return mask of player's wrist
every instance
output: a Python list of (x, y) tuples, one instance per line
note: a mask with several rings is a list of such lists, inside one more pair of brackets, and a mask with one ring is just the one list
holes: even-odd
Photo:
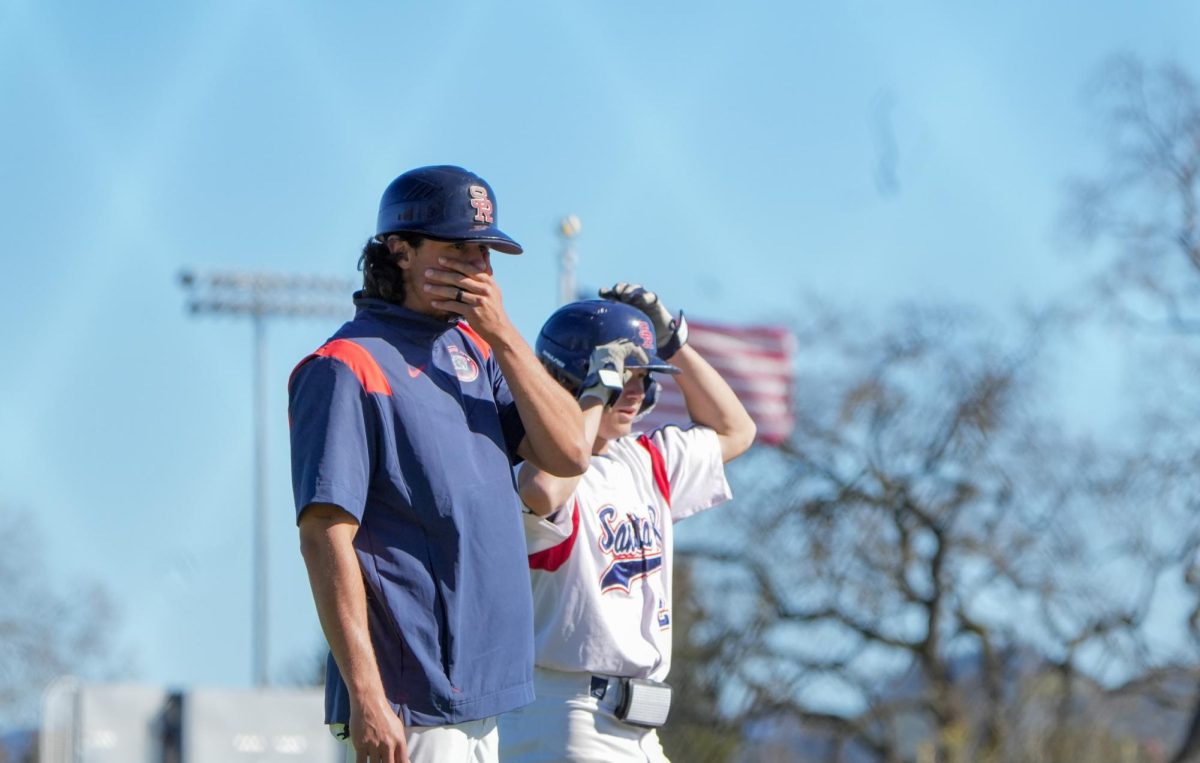
[(600, 396), (592, 395), (585, 397), (581, 393), (577, 399), (582, 410), (585, 414), (595, 409), (602, 410), (605, 402)]
[(349, 693), (350, 709), (350, 714), (359, 716), (370, 715), (384, 709), (391, 710), (391, 704), (384, 692), (382, 683), (375, 689), (362, 689), (358, 690), (350, 689)]
[(623, 386), (621, 372), (610, 368), (603, 368), (590, 372), (578, 396), (581, 407), (591, 404), (593, 400), (606, 407), (614, 403), (621, 393)]
[(470, 327), (493, 348), (505, 350), (512, 349), (518, 342), (523, 343), (516, 328), (505, 315), (491, 320), (473, 322), (469, 323)]
[(583, 381), (578, 398), (582, 402), (591, 398), (596, 398), (602, 401), (605, 406), (610, 406), (620, 397), (630, 373), (625, 368), (625, 362), (631, 353), (645, 361), (646, 353), (626, 339), (620, 339), (595, 347), (592, 353), (587, 373)]
[(660, 358), (668, 360), (677, 353), (679, 349), (687, 343), (688, 337), (688, 326), (683, 312), (681, 310), (678, 317), (671, 320), (667, 327), (666, 339), (660, 333), (657, 351)]

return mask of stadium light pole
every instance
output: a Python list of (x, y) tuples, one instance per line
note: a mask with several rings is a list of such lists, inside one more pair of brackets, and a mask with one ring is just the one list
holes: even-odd
[(268, 536), (269, 518), (267, 509), (266, 322), (268, 318), (297, 318), (346, 317), (348, 312), (347, 296), (353, 291), (354, 283), (344, 278), (231, 271), (202, 273), (185, 270), (180, 275), (180, 283), (187, 294), (187, 308), (192, 315), (216, 314), (250, 318), (253, 325), (253, 408), (255, 459), (254, 480), (254, 586), (252, 600), (252, 672), (255, 686), (269, 687), (268, 610)]
[(562, 240), (562, 249), (559, 261), (559, 306), (578, 300), (576, 277), (576, 266), (578, 262), (578, 254), (573, 241), (581, 231), (581, 222), (576, 215), (570, 214), (561, 219), (558, 228), (559, 235)]

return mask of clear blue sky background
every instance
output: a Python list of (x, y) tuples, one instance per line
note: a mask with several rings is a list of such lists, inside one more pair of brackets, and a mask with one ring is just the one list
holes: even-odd
[[(252, 494), (251, 331), (245, 320), (188, 317), (176, 276), (183, 268), (233, 268), (353, 276), (358, 248), (372, 231), (379, 191), (404, 168), (431, 163), (459, 163), (487, 177), (497, 192), (501, 226), (526, 246), (526, 256), (496, 259), (510, 315), (529, 338), (556, 303), (556, 219), (572, 211), (582, 218), (580, 281), (592, 286), (633, 279), (658, 288), (669, 305), (706, 319), (739, 322), (787, 321), (807, 292), (848, 307), (927, 297), (976, 304), (998, 315), (1068, 293), (1080, 283), (1080, 260), (1061, 257), (1053, 234), (1066, 177), (1098, 168), (1102, 153), (1082, 89), (1107, 55), (1127, 50), (1153, 65), (1172, 57), (1200, 72), (1200, 9), (1192, 2), (629, 3), (556, 0), (463, 3), (262, 1), (71, 3), (48, 0), (0, 0), (0, 323), (6, 350), (0, 387), (0, 503), (27, 516), (43, 532), (46, 575), (61, 590), (92, 579), (110, 588), (122, 606), (119, 640), (134, 657), (133, 679), (168, 685), (247, 685), (250, 681), (251, 501)], [(293, 364), (336, 327), (336, 319), (270, 325), (271, 670), (280, 678), (315, 651), (319, 634), (296, 541), (287, 462), (285, 380)], [(1096, 352), (1091, 368), (1113, 368)]]

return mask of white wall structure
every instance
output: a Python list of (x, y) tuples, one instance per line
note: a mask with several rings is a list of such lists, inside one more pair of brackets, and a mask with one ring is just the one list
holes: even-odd
[(323, 692), (318, 689), (238, 689), (198, 688), (175, 692), (152, 686), (120, 684), (84, 684), (66, 677), (49, 686), (44, 696), (39, 751), (41, 763), (340, 763), (346, 754), (343, 746), (333, 740), (323, 723)]
[(84, 685), (66, 677), (55, 682), (46, 691), (43, 704), (43, 721), (39, 744), (40, 760), (44, 763), (162, 763), (163, 711), (169, 693), (160, 687), (128, 684)]
[(311, 689), (270, 689), (238, 690), (214, 689), (191, 689), (182, 696), (180, 763), (331, 763), (345, 759), (345, 748), (336, 742), (323, 724), (323, 691)]

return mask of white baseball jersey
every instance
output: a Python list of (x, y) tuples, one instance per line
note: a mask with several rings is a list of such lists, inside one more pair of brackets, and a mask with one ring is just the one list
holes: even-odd
[(671, 652), (671, 583), (673, 523), (730, 499), (718, 437), (710, 428), (666, 426), (647, 435), (630, 435), (611, 442), (606, 453), (594, 457), (569, 502), (546, 518), (525, 514), (525, 527), (534, 600), (536, 665), (554, 670), (662, 680), (668, 674)]

